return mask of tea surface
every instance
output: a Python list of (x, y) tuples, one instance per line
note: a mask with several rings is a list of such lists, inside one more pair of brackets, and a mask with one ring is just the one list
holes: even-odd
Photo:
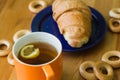
[[(36, 58), (33, 58), (33, 59), (26, 59), (20, 56), (20, 52), (21, 52), (21, 50), (19, 51), (19, 54), (18, 54), (18, 59), (20, 59), (22, 62), (28, 63), (28, 64), (37, 65), (37, 64), (43, 64), (46, 63), (52, 60), (57, 56), (57, 50), (53, 46), (47, 43), (43, 43), (43, 42), (30, 43), (30, 44), (27, 44), (27, 45), (34, 45), (34, 48), (39, 48), (40, 52), (39, 56), (37, 56)], [(25, 45), (26, 46), (26, 45)], [(23, 47), (24, 47), (24, 46)], [(21, 49), (22, 49), (22, 48)]]

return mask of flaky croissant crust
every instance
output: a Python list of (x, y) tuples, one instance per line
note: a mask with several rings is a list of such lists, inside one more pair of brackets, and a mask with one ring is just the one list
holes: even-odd
[(65, 39), (68, 43), (70, 46), (75, 47), (80, 47), (84, 44), (88, 42), (90, 37), (91, 31), (91, 14), (90, 10), (87, 5), (80, 0), (57, 0), (53, 3), (52, 7), (53, 13), (53, 17), (56, 22), (57, 22), (61, 35), (62, 33)]

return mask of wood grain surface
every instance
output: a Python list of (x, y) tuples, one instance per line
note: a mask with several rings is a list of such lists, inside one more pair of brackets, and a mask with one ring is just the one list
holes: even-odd
[[(101, 56), (106, 52), (110, 50), (120, 50), (120, 34), (114, 33), (112, 32), (108, 29), (106, 34), (103, 40), (97, 45), (96, 46), (85, 51), (77, 52), (62, 52), (63, 56), (63, 71), (62, 80), (84, 80), (80, 74), (79, 71), (79, 67), (81, 63), (87, 60), (98, 61), (102, 60), (101, 59)], [(13, 36), (16, 31), (23, 29), (29, 29), (30, 31), (30, 28), (32, 20), (36, 14), (33, 13), (29, 11), (28, 6), (28, 4), (33, 0), (0, 0), (0, 39), (5, 39), (9, 40), (13, 42)], [(86, 4), (94, 8), (100, 12), (104, 17), (107, 23), (109, 19), (110, 18), (108, 14), (109, 14), (109, 10), (113, 8), (120, 7), (120, 0), (83, 0)], [(4, 57), (0, 57), (0, 80), (17, 80), (16, 77), (14, 66), (9, 65), (7, 61), (6, 56)], [(120, 72), (120, 68), (116, 69), (114, 69), (115, 74), (115, 78), (116, 80), (120, 80), (120, 75), (119, 77)]]

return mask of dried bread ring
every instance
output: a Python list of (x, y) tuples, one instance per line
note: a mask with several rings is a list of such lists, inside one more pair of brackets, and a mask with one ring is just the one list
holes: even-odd
[[(8, 54), (12, 48), (12, 43), (10, 41), (4, 39), (0, 40), (0, 56), (5, 56), (8, 55)], [(3, 47), (5, 46), (7, 48), (4, 49)], [(3, 49), (2, 48), (3, 48)]]
[[(119, 68), (120, 66), (120, 53), (119, 51), (109, 51), (105, 53), (102, 57), (102, 61), (103, 61), (109, 64), (114, 68)], [(115, 60), (111, 60), (109, 59), (113, 57), (115, 57), (119, 58), (119, 59)]]
[(12, 52), (10, 52), (7, 57), (7, 60), (10, 65), (14, 65), (14, 62)]
[(115, 18), (119, 18), (120, 20), (120, 8), (114, 8), (110, 10), (109, 15), (111, 17)]
[(112, 32), (120, 32), (120, 19), (111, 18), (109, 21), (109, 27)]
[(33, 0), (35, 1), (30, 2), (28, 7), (31, 12), (36, 13), (37, 13), (48, 6), (47, 4), (48, 3), (43, 0)]
[(99, 80), (113, 80), (114, 76), (114, 72), (112, 67), (108, 64), (104, 62), (100, 61), (96, 63), (94, 69), (95, 74)]
[(21, 30), (19, 31), (18, 31), (14, 34), (13, 39), (15, 43), (20, 37), (22, 37), (24, 35), (31, 33), (29, 30)]
[(88, 80), (97, 80), (97, 78), (94, 73), (94, 71), (92, 72), (88, 72), (87, 69), (92, 69), (93, 71), (95, 64), (95, 63), (91, 61), (86, 61), (80, 65), (79, 69), (81, 76)]

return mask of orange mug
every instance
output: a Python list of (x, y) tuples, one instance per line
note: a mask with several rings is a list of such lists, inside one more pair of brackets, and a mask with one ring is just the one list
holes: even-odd
[[(61, 80), (62, 72), (62, 57), (61, 53), (62, 51), (62, 47), (61, 43), (56, 37), (51, 34), (44, 32), (33, 32), (18, 39), (13, 46), (12, 52), (13, 54), (14, 59), (14, 63), (16, 71), (17, 76), (17, 80)], [(43, 64), (36, 65), (28, 64), (23, 62), (18, 59), (18, 54), (21, 48), (27, 44), (35, 42), (39, 42), (37, 41), (48, 43), (55, 47), (57, 51), (57, 55), (53, 60)]]

